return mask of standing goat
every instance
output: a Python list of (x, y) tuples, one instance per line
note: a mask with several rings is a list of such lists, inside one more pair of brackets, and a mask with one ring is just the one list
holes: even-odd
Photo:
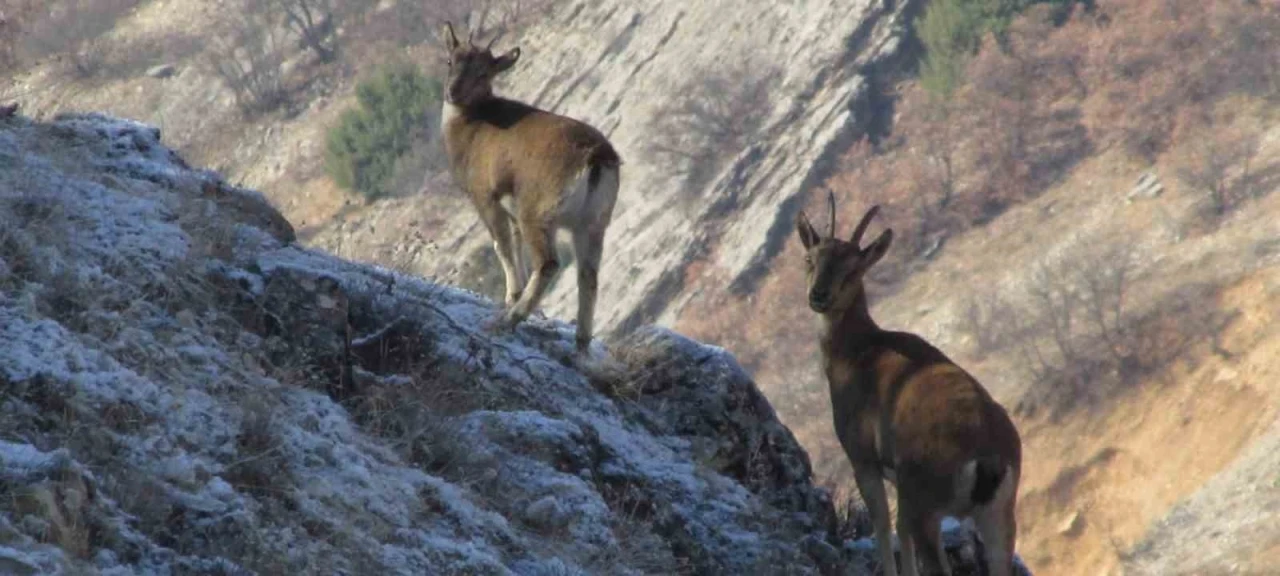
[[(605, 136), (591, 125), (492, 94), (493, 77), (511, 68), (521, 55), (518, 47), (496, 57), (491, 52), (492, 41), (485, 48), (459, 42), (450, 23), (445, 26), (449, 69), (441, 122), (447, 156), (455, 182), (468, 194), (490, 234), (505, 275), (507, 308), (499, 325), (510, 329), (525, 319), (539, 304), (552, 278), (559, 270), (554, 241), (557, 230), (568, 229), (572, 234), (578, 282), (577, 350), (585, 352), (590, 344), (605, 231), (610, 224), (620, 182), (620, 157)], [(528, 248), (534, 269), (525, 285), (526, 270), (521, 255), (521, 237)]]
[(1021, 464), (1021, 440), (1007, 413), (976, 380), (923, 338), (909, 333), (882, 330), (870, 316), (862, 277), (885, 255), (894, 235), (889, 228), (863, 250), (860, 240), (880, 207), (872, 207), (858, 224), (849, 243), (835, 238), (835, 200), (829, 193), (831, 216), (828, 237), (820, 237), (802, 211), (796, 219), (797, 231), (805, 250), (809, 307), (822, 316), (821, 352), (830, 390), (836, 433), (854, 469), (856, 482), (870, 512), (885, 576), (897, 576), (890, 538), (889, 509), (883, 479), (896, 483), (899, 496), (897, 521), (903, 574), (915, 576), (917, 550), (928, 575), (952, 574), (939, 536), (943, 516), (972, 517), (984, 542), (989, 575), (1011, 575), (1016, 534), (1015, 504)]

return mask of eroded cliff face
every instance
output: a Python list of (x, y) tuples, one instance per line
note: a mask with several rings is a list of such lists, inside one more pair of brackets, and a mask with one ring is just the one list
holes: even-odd
[[(646, 322), (671, 323), (695, 292), (686, 288), (686, 267), (695, 260), (709, 259), (719, 276), (733, 279), (724, 289), (749, 290), (788, 235), (801, 193), (822, 180), (829, 172), (834, 156), (865, 131), (874, 116), (873, 75), (896, 69), (904, 58), (907, 25), (921, 2), (868, 0), (747, 3), (728, 0), (688, 1), (608, 1), (563, 3), (552, 16), (517, 39), (499, 41), (498, 50), (519, 43), (523, 58), (499, 88), (500, 93), (593, 123), (610, 137), (624, 158), (622, 189), (607, 240), (597, 313), (600, 331), (628, 330)], [(316, 234), (309, 242), (351, 257), (398, 263), (399, 267), (446, 280), (486, 257), (491, 242), (465, 200), (456, 194), (432, 194), (389, 202)], [(775, 70), (761, 127), (741, 152), (723, 162), (712, 178), (694, 189), (669, 163), (647, 151), (663, 137), (654, 128), (665, 105), (689, 88), (689, 79), (745, 63), (751, 68)], [(574, 275), (566, 273), (543, 303), (546, 313), (572, 319), (577, 301)], [(439, 190), (449, 186), (439, 180), (427, 187)]]

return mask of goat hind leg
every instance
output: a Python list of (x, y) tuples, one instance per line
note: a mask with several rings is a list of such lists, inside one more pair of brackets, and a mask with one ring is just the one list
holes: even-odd
[(584, 353), (588, 350), (593, 332), (593, 319), (598, 291), (598, 273), (603, 250), (604, 230), (575, 231), (573, 239), (578, 281), (578, 307), (576, 343), (577, 350)]
[(513, 216), (508, 215), (509, 226), (512, 232), (514, 244), (513, 257), (513, 262), (516, 272), (517, 285), (523, 289), (528, 280), (530, 272), (528, 268), (529, 264), (527, 256), (527, 252), (518, 223)]
[(978, 510), (974, 515), (975, 523), (983, 541), (984, 557), (987, 567), (987, 574), (994, 576), (1011, 576), (1013, 572), (1013, 560), (1016, 535), (1016, 520), (1013, 501), (997, 501)]

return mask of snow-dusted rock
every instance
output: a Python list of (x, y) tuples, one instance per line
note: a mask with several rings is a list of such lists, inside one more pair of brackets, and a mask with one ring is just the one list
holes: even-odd
[(294, 246), (291, 228), (252, 192), (235, 189), (210, 172), (190, 169), (161, 144), (156, 129), (98, 115), (76, 115), (41, 124), (20, 118), (0, 128), (0, 388), (0, 493), (18, 497), (0, 499), (0, 569), (14, 574), (625, 574), (695, 572), (705, 574), (864, 574), (851, 549), (835, 541), (829, 496), (812, 486), (808, 459), (740, 366), (726, 352), (660, 329), (643, 329), (608, 349), (597, 341), (590, 358), (575, 357), (571, 326), (535, 316), (512, 333), (493, 333), (484, 327), (498, 311), (494, 303), (472, 294)]

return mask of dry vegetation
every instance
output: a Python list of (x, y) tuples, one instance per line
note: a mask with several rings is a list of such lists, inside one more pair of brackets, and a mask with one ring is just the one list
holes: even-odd
[(1011, 294), (996, 288), (971, 295), (951, 329), (972, 339), (974, 358), (1005, 354), (1012, 356), (1029, 388), (1014, 408), (1021, 417), (1035, 417), (1043, 411), (1052, 420), (1072, 411), (1100, 407), (1126, 389), (1165, 369), (1195, 344), (1211, 342), (1230, 319), (1218, 307), (1202, 305), (1213, 296), (1213, 286), (1186, 285), (1155, 302), (1137, 303), (1130, 293), (1139, 273), (1132, 245), (1083, 241), (1058, 258), (1046, 258), (1034, 267), (1021, 291)]
[[(988, 35), (950, 98), (940, 98), (912, 81), (898, 86), (893, 133), (874, 145), (864, 140), (852, 148), (829, 184), (849, 213), (839, 214), (843, 222), (872, 203), (882, 204), (899, 240), (870, 279), (872, 293), (882, 295), (902, 285), (945, 250), (947, 239), (988, 223), (1013, 206), (1035, 198), (1059, 183), (1080, 163), (1103, 152), (1117, 151), (1135, 161), (1170, 164), (1187, 191), (1205, 198), (1202, 224), (1191, 232), (1210, 233), (1217, 222), (1275, 186), (1266, 169), (1250, 162), (1258, 148), (1257, 123), (1276, 105), (1280, 77), (1280, 7), (1265, 3), (1174, 0), (1100, 0), (1091, 11), (1080, 5), (1058, 20), (1056, 8), (1034, 7), (1013, 21), (1001, 41)], [(1213, 338), (1218, 312), (1195, 305), (1216, 287), (1191, 285), (1155, 302), (1132, 302), (1125, 294), (1140, 272), (1123, 247), (1094, 243), (1044, 261), (1025, 284), (1013, 289), (983, 291), (969, 302), (956, 329), (976, 339), (975, 356), (1007, 356), (1037, 383), (1022, 406), (1025, 414), (1057, 415), (1091, 406), (1166, 365), (1187, 344)], [(819, 473), (838, 474), (844, 467), (825, 416), (826, 387), (795, 376), (813, 373), (817, 361), (796, 247), (790, 242), (759, 291), (747, 297), (718, 293), (690, 306), (680, 318), (680, 328), (700, 338), (723, 343), (751, 366), (783, 416), (811, 450)], [(724, 280), (697, 264), (688, 271), (710, 286)], [(811, 213), (822, 219), (826, 208), (811, 200)]]
[(65, 68), (78, 79), (89, 79), (101, 75), (107, 67), (111, 54), (98, 43), (99, 38), (111, 31), (119, 20), (141, 4), (143, 0), (55, 0), (41, 4), (40, 10), (27, 11), (25, 25), (18, 40), (20, 60), (30, 62), (52, 57), (65, 64)]
[(208, 51), (202, 55), (208, 66), (234, 95), (237, 106), (246, 116), (272, 111), (285, 103), (288, 95), (284, 70), (288, 46), (284, 32), (274, 25), (274, 15), (266, 9), (268, 5), (264, 1), (247, 4), (229, 21), (223, 23), (219, 32), (211, 40)]

